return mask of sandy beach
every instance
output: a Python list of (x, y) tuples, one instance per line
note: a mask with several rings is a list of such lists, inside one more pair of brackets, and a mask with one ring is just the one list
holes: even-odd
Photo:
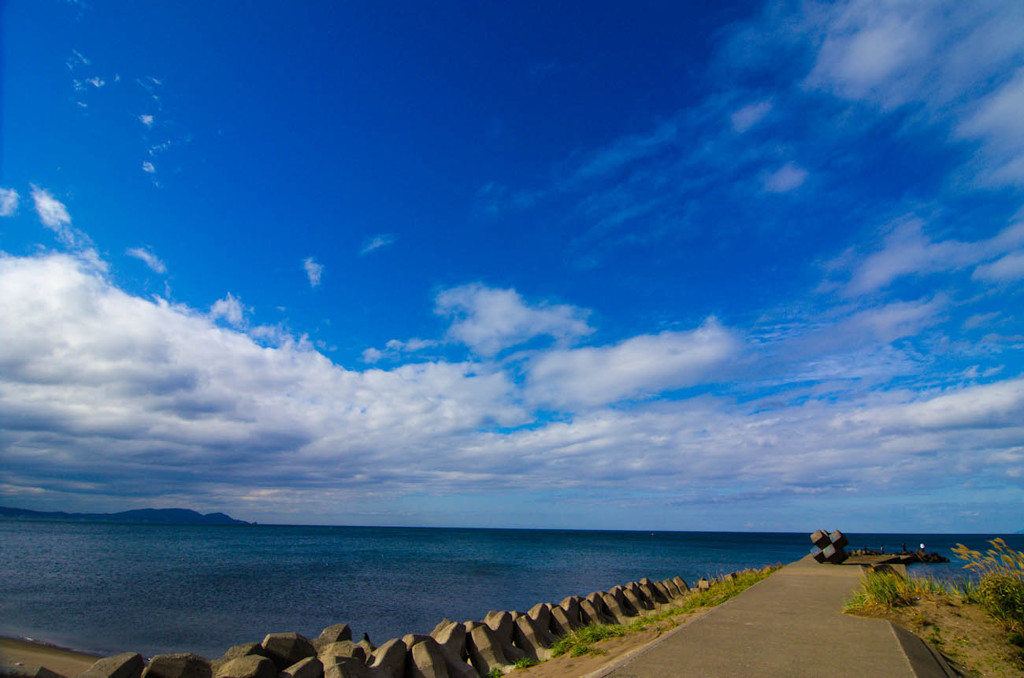
[(75, 676), (87, 670), (98, 658), (93, 655), (73, 651), (42, 643), (19, 638), (0, 637), (0, 666), (7, 672), (17, 673), (21, 669), (32, 666), (42, 666), (65, 676)]

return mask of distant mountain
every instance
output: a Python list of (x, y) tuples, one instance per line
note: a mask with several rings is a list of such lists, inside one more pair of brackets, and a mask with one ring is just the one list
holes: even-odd
[(38, 521), (101, 522), (127, 523), (175, 524), (224, 525), (251, 525), (252, 523), (235, 519), (223, 513), (201, 514), (193, 510), (176, 508), (172, 509), (143, 509), (112, 513), (86, 513), (44, 512), (0, 506), (0, 519)]

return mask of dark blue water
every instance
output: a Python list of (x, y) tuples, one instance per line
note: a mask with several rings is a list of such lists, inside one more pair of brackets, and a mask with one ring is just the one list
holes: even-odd
[[(365, 630), (376, 643), (407, 633), (428, 633), (440, 619), (479, 620), (491, 609), (522, 610), (542, 601), (555, 601), (647, 577), (661, 579), (678, 575), (691, 582), (699, 577), (794, 560), (806, 554), (810, 544), (806, 534), (629, 532), (269, 526), (247, 527), (164, 526), (0, 521), (0, 634), (28, 636), (101, 654), (130, 650), (146, 655), (185, 650), (215, 658), (232, 644), (261, 640), (267, 632), (296, 631), (312, 637), (329, 624), (348, 622), (358, 637)], [(959, 541), (976, 548), (986, 547), (984, 535), (906, 535), (850, 535), (854, 546), (898, 548), (901, 542), (945, 553)], [(1007, 538), (1016, 549), (1024, 548), (1024, 536)], [(955, 572), (958, 566), (940, 567), (929, 572)]]

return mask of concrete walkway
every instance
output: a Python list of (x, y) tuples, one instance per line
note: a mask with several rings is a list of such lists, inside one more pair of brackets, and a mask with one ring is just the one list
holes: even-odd
[(729, 678), (750, 677), (780, 678), (836, 676), (936, 677), (959, 676), (919, 638), (885, 621), (852, 617), (841, 613), (843, 602), (859, 585), (861, 567), (821, 565), (807, 557), (790, 565), (698, 619), (675, 630), (639, 652), (593, 675), (614, 678), (664, 678), (672, 676)]

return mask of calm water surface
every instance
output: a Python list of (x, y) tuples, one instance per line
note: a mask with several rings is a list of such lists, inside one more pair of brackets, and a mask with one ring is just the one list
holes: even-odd
[[(236, 527), (129, 525), (0, 521), (0, 634), (29, 636), (66, 646), (105, 654), (130, 650), (146, 655), (185, 650), (215, 658), (232, 644), (261, 640), (267, 632), (296, 631), (311, 637), (332, 623), (350, 623), (357, 637), (366, 631), (376, 643), (404, 634), (429, 632), (440, 619), (481, 619), (490, 609), (524, 610), (539, 602), (587, 593), (645, 577), (660, 579), (678, 575), (687, 580), (777, 562), (788, 563), (806, 554), (810, 544), (806, 534), (778, 533), (611, 532), (591, 531), (262, 526)], [(959, 541), (983, 549), (988, 535), (850, 535), (853, 545), (897, 549), (902, 541), (946, 554)], [(928, 573), (957, 573), (959, 566), (928, 566)], [(1024, 536), (1006, 537), (1016, 549), (1024, 549)]]

